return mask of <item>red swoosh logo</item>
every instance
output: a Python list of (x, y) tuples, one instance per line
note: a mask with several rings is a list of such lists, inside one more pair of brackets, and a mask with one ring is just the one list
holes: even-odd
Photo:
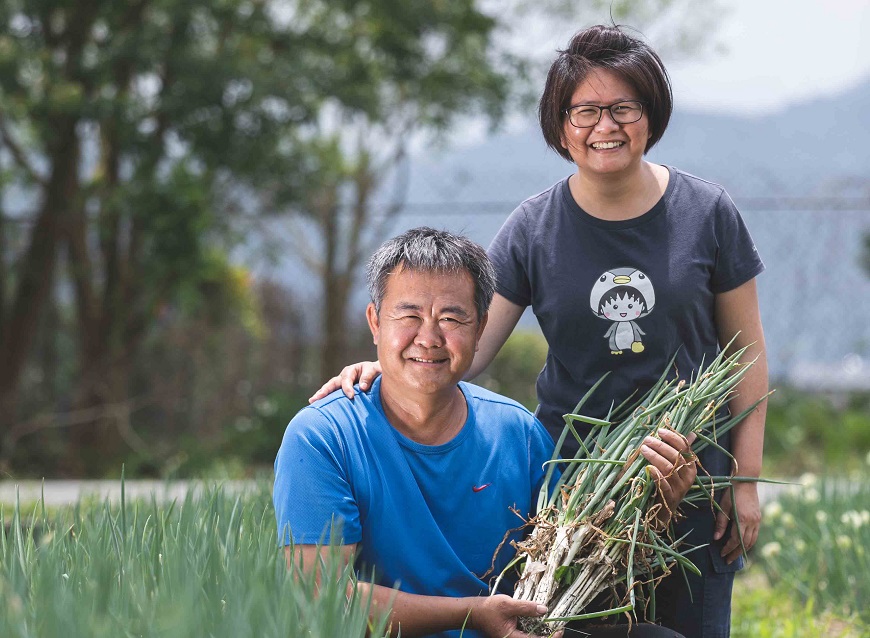
[(473, 486), (472, 488), (473, 492), (477, 493), (483, 490), (492, 485), (492, 483), (488, 483), (480, 486)]

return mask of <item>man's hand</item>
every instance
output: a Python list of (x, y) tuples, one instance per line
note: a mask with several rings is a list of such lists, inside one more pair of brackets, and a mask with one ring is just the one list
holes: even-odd
[(742, 552), (740, 537), (741, 533), (746, 551), (750, 550), (754, 545), (757, 539), (761, 521), (761, 512), (756, 482), (734, 483), (735, 500), (732, 504), (731, 490), (726, 491), (720, 504), (722, 511), (717, 512), (714, 533), (714, 540), (719, 540), (724, 536), (729, 522), (736, 515), (739, 521), (740, 532), (736, 523), (732, 524), (729, 536), (722, 548), (721, 555), (729, 565), (738, 558)]
[(672, 430), (663, 428), (658, 430), (659, 439), (651, 436), (646, 437), (640, 451), (650, 464), (650, 472), (657, 483), (660, 496), (664, 499), (664, 507), (660, 519), (666, 523), (694, 482), (697, 474), (696, 457), (691, 450), (691, 445), (695, 438), (694, 432), (688, 438)]
[[(537, 618), (543, 616), (548, 612), (546, 607), (530, 601), (523, 601), (515, 600), (508, 596), (499, 594), (479, 599), (479, 603), (472, 607), (468, 627), (480, 631), (490, 638), (533, 638), (533, 635), (523, 632), (517, 628), (518, 619), (522, 617)], [(551, 636), (560, 638), (564, 632), (560, 631)]]
[(365, 391), (371, 386), (375, 378), (382, 373), (379, 361), (365, 361), (344, 367), (340, 374), (330, 379), (308, 400), (309, 404), (323, 398), (339, 388), (343, 390), (345, 395), (350, 399), (354, 399), (354, 384), (358, 382), (361, 390)]

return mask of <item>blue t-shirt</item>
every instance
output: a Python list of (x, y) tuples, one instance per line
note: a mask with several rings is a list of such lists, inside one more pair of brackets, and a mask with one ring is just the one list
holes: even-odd
[[(300, 411), (288, 425), (275, 464), (274, 504), (281, 543), (311, 544), (333, 541), (343, 544), (358, 543), (358, 568), (366, 574), (374, 567), (374, 582), (415, 594), (462, 597), (488, 594), (488, 585), (481, 578), (493, 565), (493, 557), (507, 531), (523, 525), (521, 518), (533, 512), (545, 472), (543, 464), (552, 457), (554, 442), (538, 420), (518, 403), (469, 383), (459, 383), (469, 408), (465, 425), (451, 441), (437, 446), (420, 445), (401, 434), (387, 422), (380, 401), (380, 376), (367, 394), (358, 390), (353, 402), (338, 391)], [(492, 575), (497, 575), (514, 555), (508, 541), (499, 551)], [(340, 524), (341, 539), (329, 538), (332, 520)], [(515, 531), (510, 540), (519, 539), (523, 532)], [(458, 630), (438, 636), (459, 636)], [(465, 631), (465, 636), (478, 636), (477, 632)]]
[(764, 267), (737, 209), (722, 187), (669, 167), (669, 183), (660, 201), (642, 216), (622, 221), (608, 221), (593, 217), (579, 207), (570, 192), (567, 179), (521, 204), (505, 222), (488, 251), (497, 271), (497, 291), (508, 300), (523, 307), (531, 305), (549, 345), (546, 363), (537, 381), (538, 417), (556, 439), (564, 425), (562, 415), (573, 410), (579, 398), (607, 372), (609, 376), (582, 410), (585, 415), (603, 418), (610, 409), (634, 393), (637, 399), (660, 377), (672, 355), (677, 354), (673, 375), (688, 378), (703, 362), (711, 360), (720, 348), (713, 314), (715, 295), (736, 288), (759, 274)]

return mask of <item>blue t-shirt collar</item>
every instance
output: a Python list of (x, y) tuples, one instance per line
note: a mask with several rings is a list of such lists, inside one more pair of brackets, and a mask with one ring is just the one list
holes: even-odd
[(474, 428), (475, 416), (469, 392), (465, 382), (460, 382), (458, 386), (464, 397), (467, 408), (467, 416), (461, 430), (448, 442), (437, 445), (426, 445), (415, 441), (405, 436), (390, 424), (385, 414), (381, 400), (381, 376), (377, 376), (368, 393), (385, 424), (392, 432), (400, 445), (417, 453), (426, 454), (440, 454), (445, 453), (455, 448), (463, 442)]

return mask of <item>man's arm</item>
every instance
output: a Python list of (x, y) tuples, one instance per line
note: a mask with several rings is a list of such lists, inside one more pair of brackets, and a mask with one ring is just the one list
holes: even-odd
[[(749, 346), (742, 358), (742, 362), (756, 361), (738, 385), (736, 394), (729, 404), (732, 413), (739, 414), (768, 392), (768, 371), (764, 339), (758, 304), (755, 280), (753, 279), (733, 290), (715, 295), (715, 316), (719, 341), (723, 348), (734, 337), (733, 349)], [(714, 536), (717, 540), (723, 537), (732, 514), (738, 515), (744, 547), (749, 550), (756, 542), (761, 521), (761, 514), (756, 483), (737, 483), (734, 487), (734, 504), (729, 491), (725, 493), (721, 505), (723, 511), (729, 515), (718, 512)], [(758, 477), (761, 473), (766, 411), (766, 401), (762, 401), (732, 432), (732, 452), (737, 465), (736, 470), (741, 476)], [(742, 552), (738, 527), (734, 524), (721, 552), (728, 563), (735, 561)]]
[[(532, 602), (514, 600), (504, 595), (456, 598), (415, 595), (378, 585), (358, 581), (357, 590), (364, 600), (371, 596), (372, 604), (371, 617), (379, 617), (386, 613), (390, 615), (390, 635), (411, 638), (463, 627), (477, 630), (493, 638), (528, 638), (529, 635), (516, 629), (518, 617), (540, 617), (546, 613), (547, 609)], [(321, 558), (327, 559), (331, 548), (313, 545), (296, 545), (292, 550), (290, 546), (285, 546), (285, 555), (289, 569), (296, 563), (305, 573), (318, 568)], [(345, 545), (340, 548), (340, 554), (346, 565), (352, 558), (357, 545)]]

